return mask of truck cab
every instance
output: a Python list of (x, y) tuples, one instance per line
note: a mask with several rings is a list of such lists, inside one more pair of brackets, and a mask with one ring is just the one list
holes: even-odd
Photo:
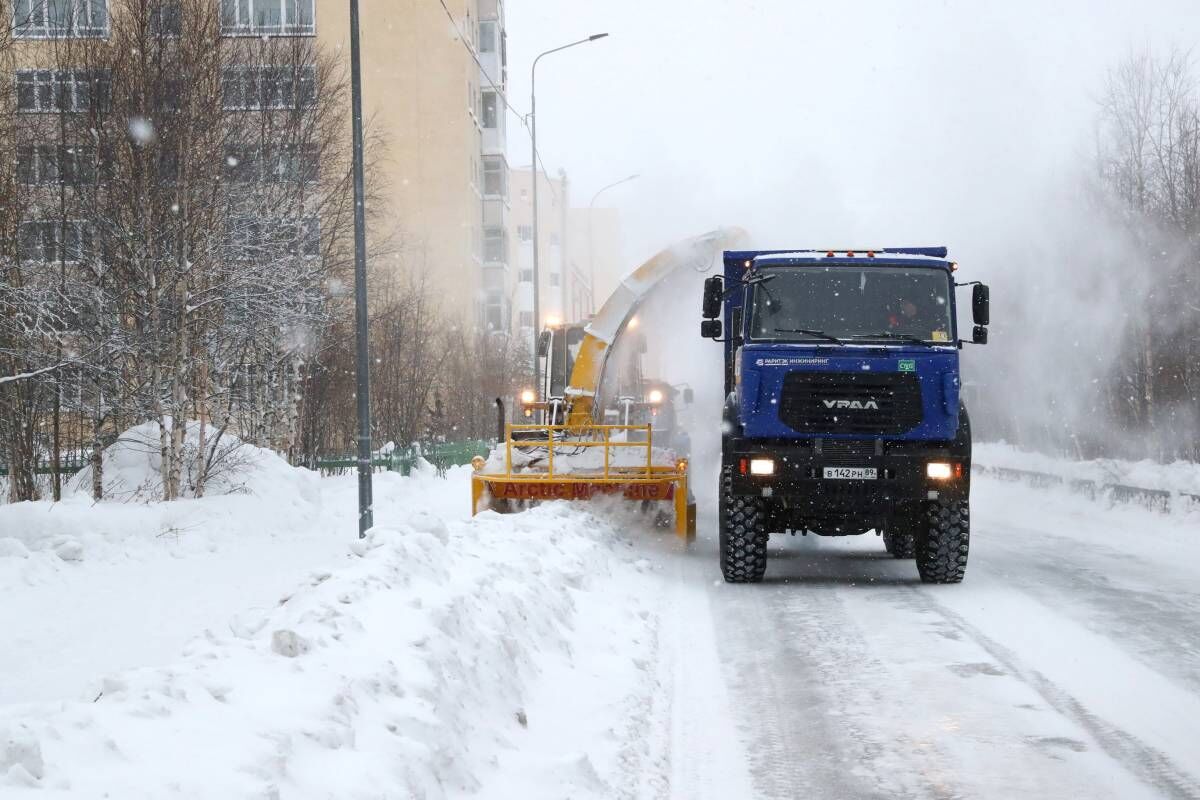
[[(825, 535), (881, 534), (887, 551), (898, 558), (915, 558), (919, 576), (928, 583), (961, 582), (969, 548), (970, 422), (960, 396), (959, 354), (963, 344), (956, 298), (956, 267), (943, 248), (893, 248), (876, 250), (725, 251), (723, 276), (710, 277), (705, 285), (702, 334), (723, 343), (725, 393), (720, 500), (721, 565), (727, 582), (760, 581), (766, 568), (768, 535), (780, 532)], [(987, 342), (989, 288), (975, 282), (972, 298), (974, 323), (969, 342)]]

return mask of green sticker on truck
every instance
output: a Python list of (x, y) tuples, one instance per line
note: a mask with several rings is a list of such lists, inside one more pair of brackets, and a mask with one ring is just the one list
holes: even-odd
[(898, 370), (901, 372), (915, 372), (916, 368), (915, 359), (902, 359), (898, 361)]

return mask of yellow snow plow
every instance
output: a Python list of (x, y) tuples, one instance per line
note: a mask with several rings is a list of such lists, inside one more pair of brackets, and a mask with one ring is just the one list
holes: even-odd
[(667, 448), (654, 448), (652, 425), (603, 425), (607, 408), (629, 398), (604, 398), (604, 369), (620, 336), (636, 326), (636, 314), (653, 288), (675, 273), (690, 269), (703, 273), (720, 260), (721, 254), (745, 236), (740, 228), (719, 230), (681, 242), (657, 254), (625, 278), (583, 330), (583, 336), (562, 352), (569, 353), (569, 381), (547, 379), (537, 391), (523, 392), (521, 412), (528, 419), (536, 410), (540, 424), (507, 425), (503, 442), (488, 459), (476, 458), (472, 483), (473, 514), (484, 510), (513, 511), (538, 501), (551, 499), (582, 500), (608, 494), (641, 504), (647, 510), (669, 502), (673, 510), (673, 528), (680, 537), (692, 538), (695, 533), (695, 507), (688, 490), (688, 460)]
[(586, 500), (607, 495), (644, 503), (671, 503), (674, 513), (674, 529), (677, 536), (689, 538), (695, 534), (695, 504), (689, 503), (687, 459), (677, 459), (672, 463), (662, 463), (662, 452), (654, 451), (651, 425), (508, 425), (506, 430), (503, 464), (493, 464), (479, 457), (472, 481), (473, 513), (489, 509), (504, 512), (514, 511), (531, 502), (550, 500)]

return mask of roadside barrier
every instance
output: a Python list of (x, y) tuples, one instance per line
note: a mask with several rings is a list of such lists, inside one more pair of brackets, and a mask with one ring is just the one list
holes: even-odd
[(1049, 473), (1003, 467), (995, 467), (974, 463), (972, 469), (1004, 481), (1024, 483), (1032, 488), (1043, 489), (1063, 487), (1076, 494), (1082, 494), (1093, 500), (1106, 500), (1111, 504), (1133, 504), (1164, 513), (1183, 508), (1200, 508), (1200, 494), (1154, 489), (1117, 483), (1108, 483), (1087, 479), (1075, 479)]

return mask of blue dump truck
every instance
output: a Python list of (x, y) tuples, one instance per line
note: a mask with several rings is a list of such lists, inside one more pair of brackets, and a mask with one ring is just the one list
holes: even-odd
[(723, 274), (704, 281), (702, 336), (723, 342), (725, 394), (719, 504), (720, 562), (726, 582), (760, 582), (766, 570), (769, 534), (786, 532), (835, 536), (880, 532), (887, 551), (897, 558), (914, 558), (922, 582), (954, 584), (963, 580), (969, 549), (970, 421), (960, 398), (959, 335), (955, 288), (972, 284), (973, 344), (985, 344), (989, 319), (989, 288), (978, 282), (958, 283), (945, 247), (866, 250), (725, 251)]

